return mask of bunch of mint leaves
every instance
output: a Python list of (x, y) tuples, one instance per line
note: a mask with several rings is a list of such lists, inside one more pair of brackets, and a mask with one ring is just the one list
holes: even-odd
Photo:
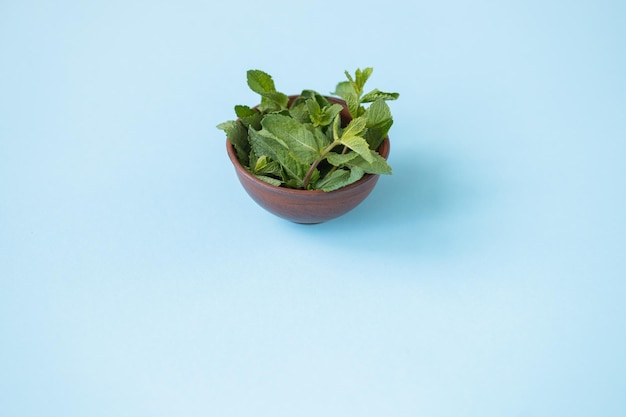
[(242, 105), (234, 106), (237, 119), (221, 123), (217, 127), (225, 132), (228, 139), (235, 149), (239, 162), (254, 176), (273, 185), (298, 189), (332, 191), (357, 181), (367, 174), (391, 174), (392, 170), (385, 159), (376, 151), (386, 136), (393, 122), (391, 112), (386, 101), (398, 99), (399, 94), (380, 91), (376, 89), (364, 94), (364, 85), (372, 73), (372, 68), (356, 69), (354, 76), (345, 70), (347, 81), (339, 82), (332, 94), (340, 97), (345, 101), (351, 120), (344, 125), (341, 118), (342, 105), (330, 101), (324, 96), (313, 90), (304, 90), (290, 105), (288, 96), (276, 90), (272, 77), (261, 70), (248, 70), (247, 75), (248, 87), (261, 96), (261, 103), (253, 108)]

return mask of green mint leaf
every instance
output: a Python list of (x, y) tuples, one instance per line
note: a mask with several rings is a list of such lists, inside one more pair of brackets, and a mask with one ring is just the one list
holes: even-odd
[(281, 167), (279, 163), (271, 160), (268, 156), (264, 155), (257, 159), (253, 171), (254, 174), (265, 175), (281, 176), (282, 170), (281, 172)]
[(361, 99), (361, 103), (366, 103), (373, 102), (379, 99), (386, 100), (395, 100), (399, 98), (399, 93), (382, 92), (377, 89), (375, 89), (364, 95)]
[(335, 120), (339, 119), (340, 121), (340, 115), (336, 116), (332, 123), (328, 126), (322, 129), (326, 136), (328, 141), (328, 144), (332, 143), (335, 139), (334, 138), (334, 131), (333, 133)]
[(251, 172), (253, 170), (249, 168), (255, 166), (257, 161), (258, 161), (258, 158), (251, 146), (250, 149), (251, 147), (249, 154), (249, 162), (246, 167), (250, 169)]
[(301, 95), (296, 97), (295, 97), (293, 101), (292, 102), (291, 106), (299, 105), (300, 104), (305, 103), (305, 102), (307, 98)]
[(280, 152), (287, 151), (286, 144), (265, 130), (261, 130), (257, 131), (249, 127), (248, 134), (252, 150), (257, 157), (267, 156), (273, 160), (279, 161), (278, 154)]
[(303, 90), (300, 96), (295, 99), (291, 105), (289, 111), (291, 116), (302, 123), (312, 123), (316, 125), (329, 125), (333, 119), (327, 120), (328, 117), (326, 107), (332, 106), (325, 97), (312, 90)]
[(321, 108), (328, 106), (329, 104), (328, 100), (324, 96), (313, 90), (303, 90), (301, 94), (301, 96), (305, 98), (306, 99), (312, 99), (316, 100), (320, 107)]
[(253, 174), (255, 177), (265, 182), (278, 187), (278, 186), (282, 185), (283, 182), (282, 181), (275, 178), (264, 175)]
[(293, 188), (301, 188), (303, 185), (303, 181), (309, 166), (299, 162), (292, 152), (291, 153), (283, 141), (264, 129), (260, 131), (255, 131), (250, 128), (249, 135), (251, 144), (254, 151), (261, 158), (264, 154), (281, 165), (282, 178), (287, 185)]
[(343, 106), (336, 104), (329, 105), (324, 107), (321, 112), (318, 124), (322, 126), (326, 126), (330, 125), (336, 116), (343, 110)]
[[(317, 143), (319, 149), (323, 150), (332, 143), (332, 138), (329, 138), (327, 134), (325, 134), (322, 128), (318, 126), (317, 128), (310, 124), (305, 124), (307, 129), (312, 132)], [(332, 129), (327, 129), (330, 130)]]
[(314, 126), (327, 126), (331, 124), (335, 117), (340, 113), (343, 108), (340, 104), (330, 104), (330, 103), (322, 108), (318, 102), (314, 99), (309, 99), (306, 101), (308, 110), (310, 117), (310, 119)]
[(307, 89), (306, 90), (302, 90), (300, 97), (305, 101), (309, 99), (314, 99), (317, 94), (318, 94), (316, 91)]
[(311, 118), (305, 101), (297, 102), (297, 101), (292, 104), (289, 110), (289, 115), (296, 120), (301, 123), (311, 123)]
[(272, 92), (276, 92), (274, 81), (270, 75), (260, 70), (248, 70), (247, 73), (247, 82), (250, 89), (255, 92), (261, 95)]
[(355, 77), (353, 78), (349, 72), (345, 70), (345, 74), (353, 90), (356, 94), (357, 98), (361, 96), (363, 92), (363, 88), (366, 82), (369, 78), (373, 71), (373, 69), (368, 67), (363, 70), (359, 69), (355, 70)]
[(372, 161), (366, 161), (361, 155), (345, 163), (346, 166), (353, 168), (357, 167), (361, 169), (366, 173), (371, 174), (379, 174), (388, 175), (392, 173), (392, 169), (384, 158), (377, 153), (376, 151), (370, 150)]
[(361, 112), (361, 108), (359, 99), (357, 94), (355, 93), (350, 93), (345, 96), (344, 99), (348, 108), (348, 110), (352, 118), (356, 118), (360, 116)]
[(237, 105), (234, 107), (237, 117), (242, 118), (248, 117), (257, 114), (258, 112), (248, 106), (242, 105)]
[(261, 114), (258, 110), (242, 105), (236, 105), (235, 108), (235, 112), (237, 116), (241, 121), (243, 125), (247, 128), (251, 125), (255, 130), (259, 130), (261, 127), (260, 123), (262, 118)]
[(251, 90), (261, 95), (262, 98), (259, 110), (263, 112), (271, 112), (286, 109), (288, 102), (288, 97), (284, 94), (276, 91), (274, 81), (270, 75), (260, 70), (249, 70), (247, 73), (247, 83)]
[(353, 88), (351, 83), (347, 81), (343, 81), (338, 83), (334, 92), (330, 93), (332, 94), (341, 97), (345, 99), (346, 96), (350, 94), (356, 94), (356, 93)]
[(350, 81), (345, 81), (338, 83), (335, 90), (332, 94), (340, 97), (344, 99), (347, 105), (350, 115), (354, 118), (359, 117), (359, 110), (360, 106), (359, 93), (355, 89), (355, 85), (350, 74), (346, 71), (346, 75)]
[(351, 168), (350, 172), (350, 176), (348, 181), (348, 185), (349, 184), (353, 183), (359, 180), (363, 177), (365, 173), (364, 170), (357, 166), (355, 166)]
[(363, 134), (366, 129), (367, 121), (367, 117), (359, 117), (351, 120), (349, 124), (343, 129), (342, 138), (353, 136), (358, 136)]
[(358, 155), (356, 152), (352, 151), (344, 154), (340, 154), (333, 152), (328, 153), (326, 159), (331, 165), (339, 167), (346, 164), (356, 158)]
[(385, 138), (394, 121), (390, 120), (385, 124), (380, 126), (369, 128), (363, 137), (364, 137), (370, 146), (370, 150), (371, 149), (376, 151)]
[(371, 104), (365, 112), (365, 114), (367, 121), (366, 127), (375, 127), (387, 124), (388, 121), (392, 120), (392, 115), (389, 107), (383, 99), (379, 98)]
[(313, 98), (310, 98), (306, 100), (307, 109), (310, 116), (310, 119), (312, 123), (316, 126), (320, 125), (320, 120), (322, 111), (320, 106), (318, 102)]
[(349, 170), (343, 169), (339, 169), (331, 172), (315, 184), (315, 189), (320, 189), (326, 192), (333, 191), (355, 182), (362, 178), (365, 173), (360, 167), (355, 167)]
[(269, 161), (272, 161), (265, 155), (261, 155), (263, 156), (259, 157), (254, 165), (254, 167), (251, 166), (253, 172), (255, 173), (259, 173), (262, 169), (268, 165)]
[(362, 93), (362, 91), (360, 90), (358, 85), (355, 80), (352, 76), (348, 71), (344, 71), (347, 78), (348, 79), (354, 93), (358, 101), (358, 99)]
[(302, 188), (302, 182), (296, 179), (288, 179), (284, 181), (284, 184), (289, 188), (298, 189)]
[(262, 95), (262, 99), (261, 104), (259, 107), (262, 111), (270, 112), (274, 111), (278, 111), (287, 109), (288, 100), (288, 96), (282, 93), (278, 92), (267, 92)]
[(364, 159), (368, 162), (373, 162), (374, 158), (371, 153), (369, 145), (365, 139), (359, 136), (351, 136), (345, 137), (345, 133), (341, 138), (340, 143), (346, 146), (358, 154)]
[(353, 89), (356, 93), (357, 89), (355, 88), (356, 84), (355, 81), (351, 74), (346, 70), (345, 69), (344, 73), (349, 82), (353, 88)]
[(248, 140), (248, 133), (245, 127), (240, 122), (234, 121), (227, 121), (218, 125), (217, 128), (222, 130), (225, 132), (228, 139), (235, 148), (238, 160), (246, 167), (249, 163), (250, 144)]
[(371, 75), (373, 71), (373, 68), (369, 67), (363, 70), (357, 69), (355, 73), (355, 79), (354, 81), (357, 87), (358, 88), (355, 88), (359, 96), (363, 93), (363, 88), (365, 84)]
[(338, 141), (340, 137), (340, 133), (342, 133), (341, 124), (341, 120), (340, 115), (337, 115), (334, 120), (333, 123), (332, 127), (333, 137), (331, 142)]
[(338, 169), (328, 174), (323, 178), (318, 181), (315, 185), (315, 189), (320, 189), (326, 192), (335, 190), (342, 187), (347, 184), (350, 178), (350, 170)]
[(388, 132), (393, 123), (391, 112), (386, 102), (381, 97), (371, 104), (364, 114), (367, 119), (367, 123), (366, 125), (368, 129), (364, 137), (370, 145), (370, 149), (377, 149), (387, 135)]
[(263, 119), (262, 124), (263, 128), (274, 136), (281, 139), (287, 146), (290, 151), (300, 163), (309, 165), (321, 156), (321, 150), (315, 136), (307, 127), (291, 117), (277, 114), (269, 114)]

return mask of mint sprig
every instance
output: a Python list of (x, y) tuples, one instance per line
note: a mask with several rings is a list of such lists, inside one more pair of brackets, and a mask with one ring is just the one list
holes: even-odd
[(305, 90), (290, 104), (288, 96), (278, 91), (271, 76), (260, 70), (248, 70), (247, 75), (248, 87), (261, 96), (261, 103), (255, 108), (242, 105), (235, 106), (235, 113), (239, 119), (225, 122), (216, 127), (224, 131), (235, 149), (239, 162), (251, 173), (258, 178), (273, 185), (310, 190), (332, 191), (357, 181), (366, 174), (391, 174), (392, 170), (385, 159), (376, 152), (394, 122), (386, 101), (398, 99), (399, 94), (383, 92), (377, 89), (364, 94), (364, 87), (373, 72), (372, 68), (356, 69), (354, 76), (345, 71), (347, 80), (337, 84), (334, 94), (344, 99), (351, 118), (344, 126), (341, 116), (342, 106), (329, 100), (313, 90)]

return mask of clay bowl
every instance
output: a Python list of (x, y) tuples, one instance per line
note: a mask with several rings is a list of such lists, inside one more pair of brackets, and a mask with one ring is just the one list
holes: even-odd
[[(301, 190), (275, 186), (258, 179), (248, 172), (239, 162), (232, 144), (227, 139), (226, 143), (228, 155), (234, 167), (239, 180), (245, 190), (256, 203), (268, 211), (280, 217), (296, 223), (307, 224), (318, 224), (336, 218), (348, 212), (360, 204), (372, 191), (378, 180), (379, 175), (366, 174), (358, 181), (342, 188), (329, 192), (318, 190)], [(378, 149), (379, 154), (387, 160), (391, 148), (388, 136), (381, 144)], [(332, 101), (345, 105), (342, 101), (329, 97)]]

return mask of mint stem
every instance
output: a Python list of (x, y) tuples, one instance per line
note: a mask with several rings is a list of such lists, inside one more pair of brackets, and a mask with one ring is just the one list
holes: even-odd
[(314, 171), (322, 160), (325, 159), (326, 155), (340, 143), (336, 140), (327, 147), (321, 152), (320, 157), (313, 162), (306, 174), (303, 181), (303, 189), (307, 190), (312, 175)]

